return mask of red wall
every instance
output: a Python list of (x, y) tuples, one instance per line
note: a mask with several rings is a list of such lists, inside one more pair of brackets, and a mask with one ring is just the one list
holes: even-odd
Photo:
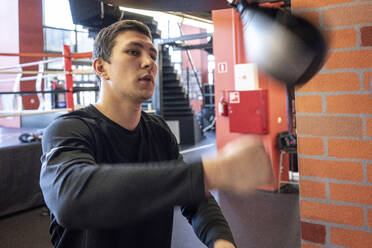
[[(213, 46), (216, 64), (215, 79), (215, 102), (217, 103), (224, 94), (227, 100), (227, 91), (234, 90), (234, 64), (249, 63), (249, 59), (245, 55), (243, 43), (242, 26), (239, 15), (234, 9), (227, 9), (225, 10), (212, 11), (212, 17), (214, 25)], [(259, 73), (259, 89), (268, 89), (269, 133), (266, 135), (260, 135), (270, 156), (275, 175), (278, 175), (279, 161), (279, 151), (276, 147), (276, 137), (278, 133), (287, 130), (286, 95), (286, 88), (282, 85), (267, 76), (263, 73)], [(229, 125), (229, 118), (218, 116), (217, 111), (217, 104), (216, 107), (216, 115), (217, 117), (216, 126), (217, 148), (220, 149), (228, 142), (244, 134), (230, 132)], [(218, 70), (218, 63), (227, 63), (227, 72), (221, 73)], [(267, 185), (263, 189), (272, 190), (276, 190), (276, 182), (275, 185)], [(249, 116), (242, 116), (242, 118), (249, 118)], [(280, 116), (281, 122), (277, 122)], [(286, 162), (286, 169), (288, 167)]]
[[(6, 53), (32, 53), (43, 52), (42, 4), (42, 0), (20, 0), (18, 1), (4, 1), (0, 10), (1, 31), (5, 34), (1, 40), (1, 44), (0, 51)], [(0, 56), (0, 66), (6, 66), (20, 64), (40, 60), (43, 58), (10, 57), (6, 57)], [(31, 95), (27, 96), (23, 96), (22, 99), (23, 109), (37, 109), (39, 105), (39, 101), (36, 95)], [(15, 127), (20, 127), (20, 121), (19, 117), (8, 117), (6, 118), (0, 118), (0, 126)], [(35, 90), (35, 80), (27, 82), (21, 82), (20, 89), (21, 91), (28, 90)], [(12, 91), (13, 87), (13, 82), (8, 83), (0, 83), (0, 91)], [(31, 67), (24, 67), (23, 70), (38, 70), (37, 66)], [(15, 75), (0, 75), (0, 78), (15, 78)], [(1, 103), (0, 108), (1, 110), (3, 108)]]
[[(43, 53), (44, 50), (43, 45), (42, 11), (42, 0), (19, 0), (19, 49), (20, 53)], [(36, 95), (22, 96), (23, 105), (24, 109), (37, 109), (39, 106), (39, 101)], [(26, 91), (35, 90), (35, 80), (31, 81), (26, 81), (21, 83), (21, 90)], [(20, 57), (20, 63), (24, 63), (41, 60), (43, 58), (32, 58)], [(38, 69), (37, 65), (32, 67), (25, 67), (25, 70), (36, 70)]]
[[(206, 51), (196, 49), (194, 50), (190, 50), (190, 56), (192, 59), (193, 64), (196, 70), (199, 70), (201, 73), (201, 84), (205, 84), (208, 83), (208, 55)], [(206, 31), (205, 29), (199, 28), (192, 26), (182, 24), (181, 28), (182, 28), (183, 35), (190, 35), (194, 34), (205, 33)], [(195, 113), (200, 112), (202, 105), (203, 101), (200, 99), (191, 99), (190, 103)], [(182, 52), (182, 69), (186, 71), (186, 68), (192, 69), (191, 63), (189, 61), (186, 51)], [(186, 41), (187, 44), (199, 44), (206, 43), (208, 39), (197, 39), (193, 40)], [(190, 77), (194, 77), (193, 72), (190, 72)]]
[[(194, 50), (189, 50), (190, 52), (193, 63), (196, 69), (199, 69), (201, 72), (202, 82), (201, 80), (201, 84), (208, 83), (208, 60), (207, 56), (208, 56), (207, 52), (203, 50), (196, 49)], [(199, 28), (192, 26), (182, 24), (181, 28), (182, 26), (183, 35), (189, 35), (202, 33), (206, 33), (206, 29)], [(190, 69), (192, 68), (189, 62), (186, 52), (183, 52), (183, 69), (187, 69), (186, 68), (187, 65)], [(191, 40), (185, 42), (188, 44), (197, 44), (206, 43), (208, 39), (194, 39), (196, 40)]]
[[(18, 1), (3, 1), (1, 5), (0, 12), (0, 28), (3, 34), (0, 40), (0, 53), (18, 53), (19, 49), (18, 10)], [(0, 56), (0, 67), (2, 67), (19, 64), (19, 57), (12, 57)], [(0, 126), (19, 127), (20, 122), (18, 117), (13, 118), (9, 117), (7, 118), (0, 118)], [(0, 91), (12, 91), (13, 86), (13, 82), (0, 82)], [(0, 79), (13, 79), (17, 76), (14, 74), (0, 74)], [(5, 99), (4, 97), (0, 97), (0, 110), (4, 110), (3, 105), (3, 100), (7, 101), (9, 96)]]

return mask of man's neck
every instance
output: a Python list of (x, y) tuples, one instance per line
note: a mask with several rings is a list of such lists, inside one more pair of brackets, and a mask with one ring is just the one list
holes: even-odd
[(112, 98), (103, 97), (99, 99), (99, 100), (94, 106), (103, 114), (107, 117), (121, 126), (128, 130), (134, 130), (137, 126), (140, 120), (141, 114), (141, 103), (135, 103), (129, 100), (124, 100), (116, 101)]

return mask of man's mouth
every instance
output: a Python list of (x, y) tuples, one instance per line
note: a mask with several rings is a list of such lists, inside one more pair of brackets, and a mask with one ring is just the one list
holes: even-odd
[(154, 77), (151, 75), (146, 75), (142, 77), (139, 79), (147, 82), (153, 82), (154, 81)]

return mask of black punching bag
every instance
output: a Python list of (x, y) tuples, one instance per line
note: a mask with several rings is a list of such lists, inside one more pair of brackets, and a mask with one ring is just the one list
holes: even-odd
[(325, 61), (327, 54), (327, 42), (320, 30), (303, 18), (293, 15), (288, 11), (272, 8), (259, 7), (258, 4), (247, 4), (244, 0), (240, 0), (238, 4), (233, 7), (240, 13), (243, 26), (245, 49), (250, 61), (257, 64), (262, 70), (281, 82), (289, 86), (306, 83), (321, 69)]

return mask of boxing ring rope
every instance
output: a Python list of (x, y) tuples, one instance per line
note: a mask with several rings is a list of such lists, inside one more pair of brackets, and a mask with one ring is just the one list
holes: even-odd
[[(54, 57), (53, 59), (49, 59), (10, 66), (0, 67), (0, 75), (7, 74), (16, 74), (16, 78), (0, 79), (0, 83), (9, 82), (13, 82), (13, 87), (12, 91), (0, 92), (2, 99), (4, 108), (5, 95), (13, 95), (12, 101), (13, 107), (17, 105), (17, 111), (0, 111), (0, 117), (8, 117), (57, 112), (74, 110), (76, 107), (74, 104), (73, 93), (84, 91), (97, 91), (99, 87), (73, 87), (73, 75), (93, 75), (95, 71), (91, 70), (72, 69), (72, 60), (85, 59), (91, 59), (92, 55), (92, 52), (82, 53), (77, 53), (71, 54), (69, 46), (64, 45), (63, 50), (63, 54), (43, 53), (23, 53), (19, 54), (15, 53), (0, 53), (0, 56), (36, 57)], [(66, 104), (66, 108), (49, 109), (45, 111), (45, 103), (44, 94), (53, 94), (51, 93), (65, 94)], [(22, 99), (15, 96), (20, 95), (28, 95), (30, 94), (37, 94), (40, 103), (38, 110), (22, 110)], [(54, 90), (44, 90), (46, 83), (45, 79), (48, 79), (62, 75), (63, 75), (65, 80), (65, 89), (63, 90), (59, 89), (58, 92)], [(32, 80), (36, 80), (35, 85), (36, 91), (20, 91), (20, 82), (25, 81), (30, 81)], [(45, 70), (45, 64), (54, 63), (56, 62), (63, 62), (64, 66), (64, 70), (49, 71)], [(34, 66), (38, 65), (38, 70), (23, 70), (24, 67)], [(33, 76), (23, 77), (23, 75), (35, 75)], [(14, 101), (17, 97), (17, 102)], [(44, 81), (44, 88), (43, 85), (43, 79)]]

